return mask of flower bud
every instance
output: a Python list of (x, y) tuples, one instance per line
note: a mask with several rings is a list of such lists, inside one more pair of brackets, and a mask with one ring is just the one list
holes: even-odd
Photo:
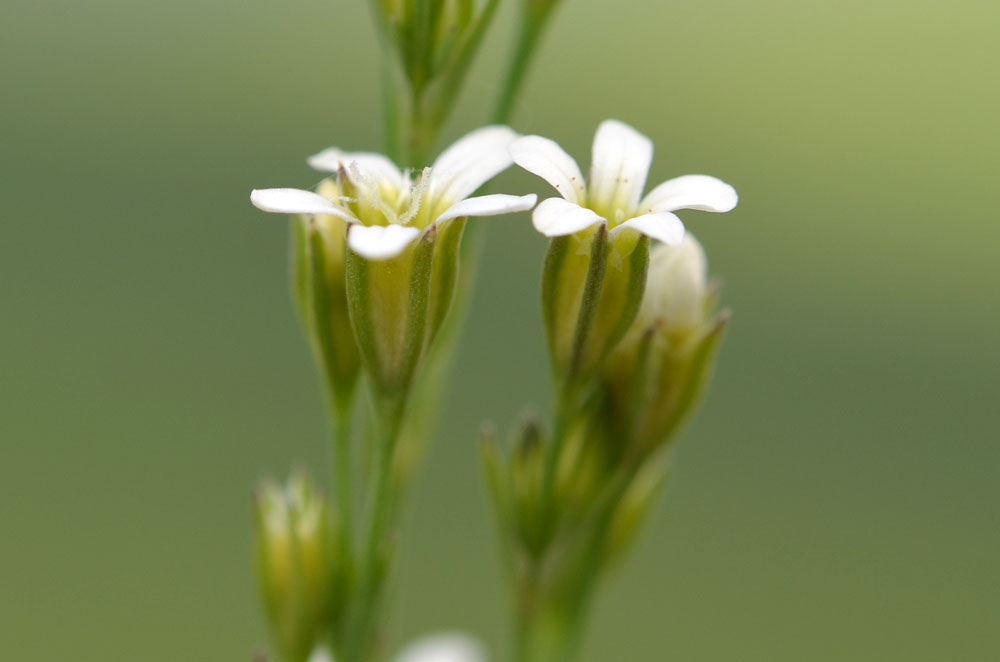
[(688, 232), (682, 243), (675, 247), (660, 245), (651, 254), (647, 291), (642, 301), (637, 321), (637, 328), (648, 328), (658, 324), (662, 333), (675, 344), (684, 344), (688, 338), (699, 331), (705, 324), (706, 312), (705, 308), (709, 290), (707, 279), (707, 260), (701, 244)]
[(678, 247), (660, 245), (652, 252), (648, 282), (638, 316), (605, 369), (604, 376), (611, 402), (609, 419), (617, 437), (631, 440), (640, 456), (650, 453), (672, 436), (691, 414), (707, 383), (728, 319), (728, 313), (717, 314), (712, 310), (717, 291), (707, 282), (707, 265), (703, 249), (690, 233)]
[[(314, 215), (300, 215), (293, 218), (291, 256), (293, 296), (303, 328), (321, 367), (331, 395), (341, 408), (346, 408), (351, 398), (360, 371), (360, 357), (348, 316), (345, 275), (346, 223), (337, 216), (318, 214)], [(326, 179), (318, 186), (317, 193), (327, 198), (334, 198), (341, 194), (337, 184), (331, 179)]]
[(557, 379), (571, 388), (585, 386), (601, 366), (611, 351), (620, 341), (636, 316), (645, 286), (649, 257), (649, 239), (637, 233), (619, 233), (610, 237), (605, 223), (575, 234), (556, 238), (551, 241), (543, 273), (543, 311), (554, 373)]
[(332, 617), (335, 572), (334, 533), (329, 505), (304, 473), (294, 473), (284, 488), (270, 481), (263, 483), (256, 493), (254, 499), (258, 575), (264, 606), (281, 659), (293, 662), (305, 661), (321, 636), (324, 627)]
[(525, 550), (532, 554), (538, 554), (544, 549), (547, 541), (546, 514), (543, 510), (544, 505), (543, 494), (544, 485), (543, 480), (545, 453), (543, 434), (540, 421), (532, 413), (523, 417), (514, 434), (510, 459), (509, 475), (511, 496), (519, 541)]
[(437, 2), (416, 2), (412, 0), (379, 0), (376, 4), (380, 26), (397, 51), (405, 74), (413, 89), (421, 89), (454, 63), (456, 52), (474, 31), (476, 15), (476, 9), (474, 0), (441, 0)]
[(548, 525), (544, 496), (545, 447), (546, 443), (545, 433), (536, 415), (529, 413), (522, 417), (515, 429), (506, 453), (501, 452), (492, 427), (485, 428), (482, 432), (481, 455), (491, 498), (496, 509), (505, 538), (522, 552), (532, 557), (540, 555), (548, 543), (553, 532)]

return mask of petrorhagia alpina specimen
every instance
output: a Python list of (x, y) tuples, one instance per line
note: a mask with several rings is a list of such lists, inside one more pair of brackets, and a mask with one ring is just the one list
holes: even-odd
[[(507, 127), (539, 40), (561, 0), (522, 0), (506, 76), (498, 85), (491, 126), (470, 132), (425, 168), (499, 5), (499, 0), (370, 0), (381, 41), (385, 154), (329, 148), (307, 159), (312, 167), (327, 174), (315, 189), (253, 190), (251, 200), (260, 210), (292, 216), (292, 291), (297, 311), (325, 384), (333, 434), (331, 497), (321, 494), (301, 471), (284, 487), (268, 482), (255, 494), (256, 537), (262, 593), (278, 662), (485, 662), (483, 649), (462, 635), (424, 638), (396, 655), (386, 655), (384, 632), (386, 587), (396, 547), (395, 527), (415, 460), (430, 433), (475, 271), (476, 224), (467, 228), (467, 218), (525, 211), (535, 206), (536, 196), (485, 194), (479, 189), (514, 162), (552, 184), (562, 196), (544, 201), (533, 213), (534, 227), (551, 239), (542, 274), (542, 300), (556, 400), (551, 427), (531, 415), (520, 423), (505, 453), (488, 434), (482, 451), (490, 490), (499, 517), (516, 605), (515, 662), (567, 662), (575, 657), (584, 616), (599, 578), (629, 547), (666, 476), (666, 451), (703, 391), (725, 327), (725, 316), (714, 313), (718, 290), (706, 280), (705, 254), (674, 213), (681, 208), (725, 212), (737, 204), (735, 190), (715, 178), (696, 174), (669, 180), (642, 197), (653, 150), (650, 140), (622, 122), (606, 120), (596, 132), (589, 178), (555, 142), (539, 136), (520, 137)], [(355, 427), (358, 393), (367, 395), (363, 435)]]
[(585, 181), (576, 162), (552, 141), (535, 135), (518, 140), (511, 149), (515, 162), (550, 182), (563, 196), (543, 201), (532, 214), (536, 229), (552, 238), (543, 273), (542, 302), (556, 389), (553, 427), (549, 433), (536, 418), (527, 418), (515, 432), (510, 448), (502, 453), (491, 434), (484, 435), (483, 455), (487, 478), (498, 515), (515, 590), (516, 658), (519, 662), (561, 662), (574, 659), (586, 610), (600, 576), (627, 548), (667, 475), (665, 450), (685, 419), (690, 415), (707, 380), (727, 319), (713, 311), (718, 289), (708, 285), (704, 252), (673, 212), (684, 209), (724, 212), (736, 206), (737, 196), (732, 187), (710, 176), (692, 175), (669, 180), (641, 197), (652, 156), (652, 142), (622, 122), (606, 121), (595, 136), (590, 179)]

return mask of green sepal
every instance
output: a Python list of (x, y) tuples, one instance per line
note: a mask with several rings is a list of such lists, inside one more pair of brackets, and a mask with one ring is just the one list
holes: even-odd
[(385, 260), (369, 260), (348, 249), (346, 263), (347, 298), (354, 335), (361, 352), (362, 362), (377, 397), (389, 401), (405, 399), (417, 366), (425, 352), (425, 336), (430, 298), (432, 268), (437, 231), (433, 225), (398, 256)]
[(484, 425), (480, 433), (480, 460), (488, 491), (501, 531), (502, 538), (507, 542), (515, 531), (514, 519), (506, 475), (505, 464), (497, 438), (495, 429), (491, 426)]
[(567, 305), (564, 301), (561, 275), (568, 258), (572, 240), (570, 235), (552, 238), (544, 259), (542, 278), (542, 312), (553, 373), (559, 373), (559, 363), (568, 360), (568, 356), (563, 357), (562, 345), (565, 344), (561, 327), (564, 319)]
[(543, 317), (545, 324), (554, 374), (560, 388), (582, 394), (635, 320), (645, 288), (649, 262), (649, 239), (636, 233), (620, 233), (612, 239), (605, 223), (589, 232), (551, 240), (543, 269), (542, 288)]
[(344, 223), (338, 219), (312, 216), (296, 216), (291, 219), (290, 242), (290, 280), (292, 297), (298, 317), (330, 395), (340, 413), (349, 408), (360, 371), (360, 359), (348, 316), (344, 267)]
[[(343, 251), (343, 238), (331, 238), (314, 222), (310, 222), (307, 229), (308, 259), (305, 277), (307, 282), (307, 295), (306, 304), (310, 313), (310, 325), (318, 358), (321, 362), (329, 389), (341, 413), (345, 412), (349, 407), (360, 370), (360, 358), (349, 321), (343, 255), (332, 255), (332, 241), (340, 241)], [(332, 231), (343, 232), (344, 228), (337, 226)]]
[[(617, 346), (636, 319), (646, 287), (650, 255), (650, 239), (644, 235), (640, 235), (623, 265), (622, 272), (606, 275), (599, 317), (602, 323), (607, 323), (606, 336), (602, 338), (601, 354), (597, 360), (598, 364), (603, 363), (611, 351)], [(629, 238), (618, 237), (612, 250), (617, 251), (621, 250), (620, 245), (629, 241)]]
[(620, 560), (634, 543), (643, 524), (666, 486), (670, 467), (665, 455), (661, 453), (648, 459), (640, 469), (622, 495), (608, 526), (603, 542), (604, 548), (603, 566)]
[(670, 399), (669, 405), (663, 409), (670, 414), (653, 433), (653, 439), (661, 442), (670, 440), (692, 416), (710, 381), (716, 358), (730, 318), (729, 310), (725, 310), (712, 322), (691, 353), (675, 385), (675, 392)]
[(437, 226), (437, 243), (433, 258), (429, 307), (426, 334), (426, 346), (430, 346), (436, 338), (450, 311), (455, 298), (460, 270), (462, 239), (467, 222), (467, 218), (457, 218), (445, 221)]
[(317, 490), (304, 472), (295, 471), (285, 487), (267, 480), (255, 491), (253, 500), (256, 546), (256, 564), (261, 596), (270, 627), (274, 646), (280, 653), (279, 659), (291, 662), (305, 662), (312, 650), (338, 617), (340, 600), (338, 561), (336, 554), (336, 527), (327, 498)]
[(575, 324), (566, 377), (567, 382), (577, 381), (589, 372), (590, 356), (592, 352), (590, 345), (591, 335), (595, 325), (601, 301), (609, 253), (608, 230), (606, 223), (601, 223), (593, 235), (589, 265), (584, 282), (577, 316)]

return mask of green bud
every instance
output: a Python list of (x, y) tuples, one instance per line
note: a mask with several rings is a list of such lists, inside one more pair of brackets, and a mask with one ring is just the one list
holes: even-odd
[(514, 517), (511, 506), (505, 462), (500, 449), (495, 427), (491, 424), (483, 424), (480, 433), (480, 457), (489, 495), (505, 538), (511, 535), (514, 529)]
[(280, 652), (281, 659), (290, 662), (304, 662), (317, 643), (332, 616), (335, 572), (334, 533), (329, 505), (304, 473), (295, 472), (284, 488), (270, 481), (263, 483), (254, 496), (254, 506), (256, 530), (257, 566), (262, 598), (276, 647)]
[(606, 224), (602, 223), (587, 230), (552, 240), (545, 261), (542, 286), (543, 312), (553, 369), (557, 381), (571, 388), (586, 386), (624, 335), (635, 318), (643, 295), (649, 261), (649, 239), (635, 232), (622, 232), (610, 237)]
[(430, 288), (428, 318), (425, 344), (429, 347), (437, 336), (449, 314), (456, 295), (460, 272), (461, 243), (468, 218), (462, 217), (441, 222), (437, 226), (437, 237), (434, 250)]
[(413, 89), (421, 89), (454, 63), (458, 49), (470, 36), (476, 26), (477, 13), (474, 0), (379, 0), (376, 4), (380, 26), (397, 51), (405, 74)]
[(703, 248), (689, 233), (679, 247), (659, 246), (652, 253), (649, 271), (649, 281), (639, 314), (627, 335), (607, 365), (603, 375), (612, 401), (609, 417), (618, 427), (618, 435), (632, 440), (641, 455), (647, 454), (672, 437), (692, 413), (708, 382), (728, 319), (728, 313), (716, 314), (713, 308), (718, 292), (707, 280), (707, 265)]
[(599, 496), (611, 470), (610, 458), (608, 454), (606, 445), (601, 443), (601, 431), (597, 426), (597, 418), (584, 410), (567, 431), (556, 464), (554, 491), (555, 508), (563, 514), (572, 514), (576, 511), (583, 511)]
[(662, 457), (655, 457), (647, 461), (637, 473), (623, 494), (611, 519), (605, 540), (607, 559), (612, 560), (620, 558), (631, 546), (654, 504), (666, 483), (669, 467)]
[[(346, 407), (351, 398), (360, 371), (360, 357), (348, 316), (345, 274), (346, 244), (345, 240), (346, 222), (332, 215), (294, 216), (292, 226), (291, 257), (293, 296), (301, 323), (326, 380), (331, 395), (340, 407)], [(327, 178), (318, 186), (317, 193), (331, 199), (339, 195), (338, 184)]]
[(545, 451), (541, 423), (535, 415), (529, 413), (522, 418), (513, 435), (509, 469), (509, 476), (512, 508), (516, 523), (518, 539), (525, 550), (532, 555), (538, 555), (543, 551), (548, 540), (547, 519), (544, 511), (543, 482), (545, 459)]

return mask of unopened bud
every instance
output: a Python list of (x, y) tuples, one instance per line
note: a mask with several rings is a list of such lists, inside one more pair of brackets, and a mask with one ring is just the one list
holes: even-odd
[[(293, 218), (291, 258), (293, 295), (302, 325), (333, 397), (341, 407), (346, 409), (356, 384), (360, 368), (360, 357), (348, 316), (345, 273), (346, 244), (345, 240), (346, 222), (332, 215), (304, 215)], [(325, 179), (317, 189), (317, 193), (327, 198), (334, 198), (341, 194), (338, 186), (332, 179)]]
[(619, 559), (631, 546), (666, 482), (669, 468), (662, 458), (654, 457), (639, 470), (625, 491), (613, 515), (604, 544), (609, 559)]
[(268, 480), (259, 488), (254, 498), (258, 574), (264, 606), (272, 631), (275, 645), (281, 652), (282, 658), (293, 662), (306, 660), (320, 638), (332, 612), (335, 574), (334, 535), (329, 505), (304, 473), (295, 473), (284, 488)]
[(728, 313), (716, 314), (712, 308), (717, 293), (707, 282), (707, 265), (703, 249), (689, 232), (679, 247), (659, 246), (652, 253), (648, 282), (639, 313), (632, 327), (605, 367), (604, 376), (611, 399), (609, 419), (618, 431), (618, 435), (629, 439), (641, 456), (649, 453), (672, 437), (693, 412), (708, 381), (728, 318)]
[(709, 291), (707, 276), (707, 260), (702, 247), (689, 231), (679, 246), (659, 245), (651, 252), (646, 292), (642, 300), (637, 321), (637, 329), (648, 328), (655, 325), (675, 344), (682, 344), (693, 334), (697, 334), (706, 323), (706, 301)]

